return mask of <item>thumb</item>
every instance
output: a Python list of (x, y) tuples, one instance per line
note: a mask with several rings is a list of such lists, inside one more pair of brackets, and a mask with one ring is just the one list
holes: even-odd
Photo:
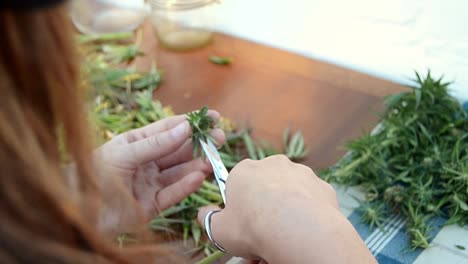
[(134, 154), (136, 162), (140, 163), (145, 163), (151, 161), (156, 160), (167, 155), (168, 154), (173, 152), (180, 148), (188, 138), (190, 134), (190, 127), (189, 122), (185, 121), (174, 127), (170, 129), (163, 132), (157, 133), (141, 140), (131, 143), (129, 146)]
[(218, 206), (207, 206), (199, 209), (198, 217), (198, 221), (204, 229), (205, 227), (205, 219), (209, 212), (214, 211), (220, 211), (215, 213), (211, 217), (211, 230), (213, 239), (229, 253), (230, 255), (239, 256), (251, 259), (259, 259), (250, 254), (250, 249), (248, 245), (245, 240), (245, 236), (240, 229), (236, 227), (234, 219), (235, 217), (228, 216), (228, 211), (225, 209), (221, 210)]
[(211, 230), (211, 234), (213, 238), (219, 245), (225, 249), (230, 253), (233, 253), (233, 248), (227, 244), (229, 244), (229, 237), (233, 237), (225, 232), (230, 232), (230, 228), (222, 228), (222, 226), (226, 227), (227, 221), (223, 220), (224, 216), (224, 210), (222, 210), (217, 206), (211, 205), (200, 208), (198, 212), (198, 221), (205, 231), (206, 231), (205, 221), (206, 217), (209, 213), (213, 211), (218, 211), (211, 215), (211, 221), (210, 226)]
[[(210, 211), (220, 211), (221, 209), (220, 207), (213, 205), (209, 205), (211, 206), (207, 206), (199, 208), (198, 217), (198, 221), (200, 225), (204, 228), (205, 228), (204, 224), (206, 216)], [(213, 226), (213, 221), (215, 216), (213, 214), (212, 219), (212, 224)]]
[(210, 225), (212, 238), (220, 245), (229, 252), (233, 251), (225, 247), (225, 241), (224, 237), (225, 237), (224, 231), (226, 231), (226, 229), (222, 230), (222, 228), (220, 231), (220, 223), (223, 223), (223, 221), (219, 219), (222, 218), (224, 214), (223, 215), (223, 210), (222, 210), (217, 206), (212, 205), (204, 207), (203, 207), (199, 209), (198, 216), (198, 221), (202, 227), (206, 232), (205, 220), (208, 214), (213, 211), (219, 211), (211, 215), (211, 220)]

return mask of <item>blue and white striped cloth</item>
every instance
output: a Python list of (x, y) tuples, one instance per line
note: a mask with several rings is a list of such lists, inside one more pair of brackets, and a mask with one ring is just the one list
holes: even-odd
[[(430, 248), (423, 250), (419, 249), (414, 251), (409, 250), (409, 238), (405, 233), (405, 220), (401, 217), (397, 216), (389, 217), (385, 222), (382, 229), (376, 228), (372, 230), (366, 225), (362, 223), (359, 213), (355, 210), (360, 206), (354, 197), (363, 198), (363, 194), (358, 187), (352, 187), (334, 186), (337, 191), (341, 210), (354, 226), (370, 250), (381, 264), (400, 264), (404, 263), (425, 264), (468, 264), (468, 225), (463, 227), (455, 225), (449, 226), (445, 226), (446, 219), (440, 218), (435, 218), (430, 221), (432, 239)], [(468, 101), (463, 105), (468, 112)], [(466, 248), (465, 250), (459, 249), (457, 245)]]
[(431, 233), (432, 238), (431, 247), (425, 250), (420, 249), (413, 251), (409, 250), (410, 245), (408, 237), (405, 232), (405, 220), (399, 216), (393, 216), (388, 218), (381, 229), (377, 228), (371, 229), (366, 225), (361, 222), (360, 214), (355, 210), (360, 206), (353, 197), (363, 197), (362, 193), (358, 187), (349, 187), (335, 186), (339, 199), (341, 212), (345, 214), (356, 229), (372, 253), (381, 264), (400, 264), (404, 263), (427, 264), (431, 263), (452, 264), (468, 264), (468, 250), (462, 250), (456, 247), (457, 245), (462, 246), (468, 249), (468, 226), (462, 227), (454, 225), (450, 226), (444, 226), (446, 219), (440, 218), (436, 218), (431, 220), (430, 224), (432, 228)]

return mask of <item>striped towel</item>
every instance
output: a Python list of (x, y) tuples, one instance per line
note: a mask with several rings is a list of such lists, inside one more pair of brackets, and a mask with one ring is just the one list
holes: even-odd
[[(405, 232), (405, 220), (399, 216), (390, 217), (386, 220), (381, 229), (377, 228), (371, 229), (366, 225), (361, 222), (360, 214), (356, 210), (359, 206), (358, 202), (352, 197), (363, 197), (363, 192), (360, 191), (359, 187), (345, 187), (334, 185), (337, 192), (341, 211), (350, 221), (356, 229), (372, 253), (381, 264), (400, 264), (404, 263), (427, 264), (437, 263), (446, 264), (468, 264), (468, 226), (462, 227), (454, 225), (450, 226), (444, 226), (446, 219), (442, 218), (433, 218), (429, 224), (432, 226), (431, 235), (434, 238), (431, 242), (431, 247), (425, 250), (420, 249), (413, 251), (409, 250), (410, 246), (409, 239)], [(464, 246), (467, 250), (462, 250), (456, 247), (456, 245)]]
[[(350, 221), (356, 229), (372, 253), (380, 264), (468, 264), (468, 226), (462, 227), (453, 225), (451, 226), (444, 226), (446, 219), (440, 218), (432, 219), (430, 223), (432, 227), (431, 234), (433, 238), (430, 248), (424, 250), (420, 249), (413, 251), (408, 250), (410, 246), (408, 236), (404, 233), (405, 221), (401, 216), (394, 216), (387, 219), (383, 225), (382, 229), (376, 228), (372, 230), (366, 225), (361, 222), (360, 215), (356, 210), (359, 206), (357, 201), (352, 197), (363, 197), (363, 194), (358, 187), (346, 187), (334, 185), (337, 192), (341, 211)], [(238, 264), (242, 263), (241, 258), (233, 258), (227, 264)], [(459, 250), (456, 245), (464, 246), (467, 250)]]

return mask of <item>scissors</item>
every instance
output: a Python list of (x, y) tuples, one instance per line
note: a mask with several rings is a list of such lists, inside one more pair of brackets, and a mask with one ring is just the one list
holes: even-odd
[(205, 154), (212, 166), (216, 181), (219, 187), (220, 191), (224, 204), (226, 204), (226, 183), (229, 173), (224, 165), (222, 161), (219, 153), (217, 149), (211, 140), (207, 139), (206, 142), (200, 139), (200, 143)]
[[(216, 181), (219, 187), (220, 191), (224, 204), (226, 204), (226, 182), (229, 174), (220, 157), (220, 155), (212, 141), (208, 139), (204, 141), (200, 139), (200, 143), (205, 154), (212, 166)], [(211, 216), (215, 213), (219, 212), (219, 210), (215, 210), (208, 213), (205, 218), (205, 227), (207, 235), (212, 244), (222, 252), (227, 252), (213, 237), (211, 229)]]

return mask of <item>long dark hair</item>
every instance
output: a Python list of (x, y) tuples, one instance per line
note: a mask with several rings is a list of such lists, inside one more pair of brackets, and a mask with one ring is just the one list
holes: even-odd
[[(85, 115), (82, 92), (79, 87), (79, 73), (72, 34), (73, 30), (64, 5), (35, 11), (0, 10), (0, 209), (0, 263), (170, 263), (173, 259), (167, 250), (160, 246), (141, 246), (122, 251), (105, 237), (99, 234), (96, 225), (99, 209), (106, 204), (93, 172), (90, 159), (91, 147)], [(77, 176), (70, 180), (63, 171), (61, 157), (58, 145), (59, 138), (63, 138), (63, 145), (76, 167)]]

